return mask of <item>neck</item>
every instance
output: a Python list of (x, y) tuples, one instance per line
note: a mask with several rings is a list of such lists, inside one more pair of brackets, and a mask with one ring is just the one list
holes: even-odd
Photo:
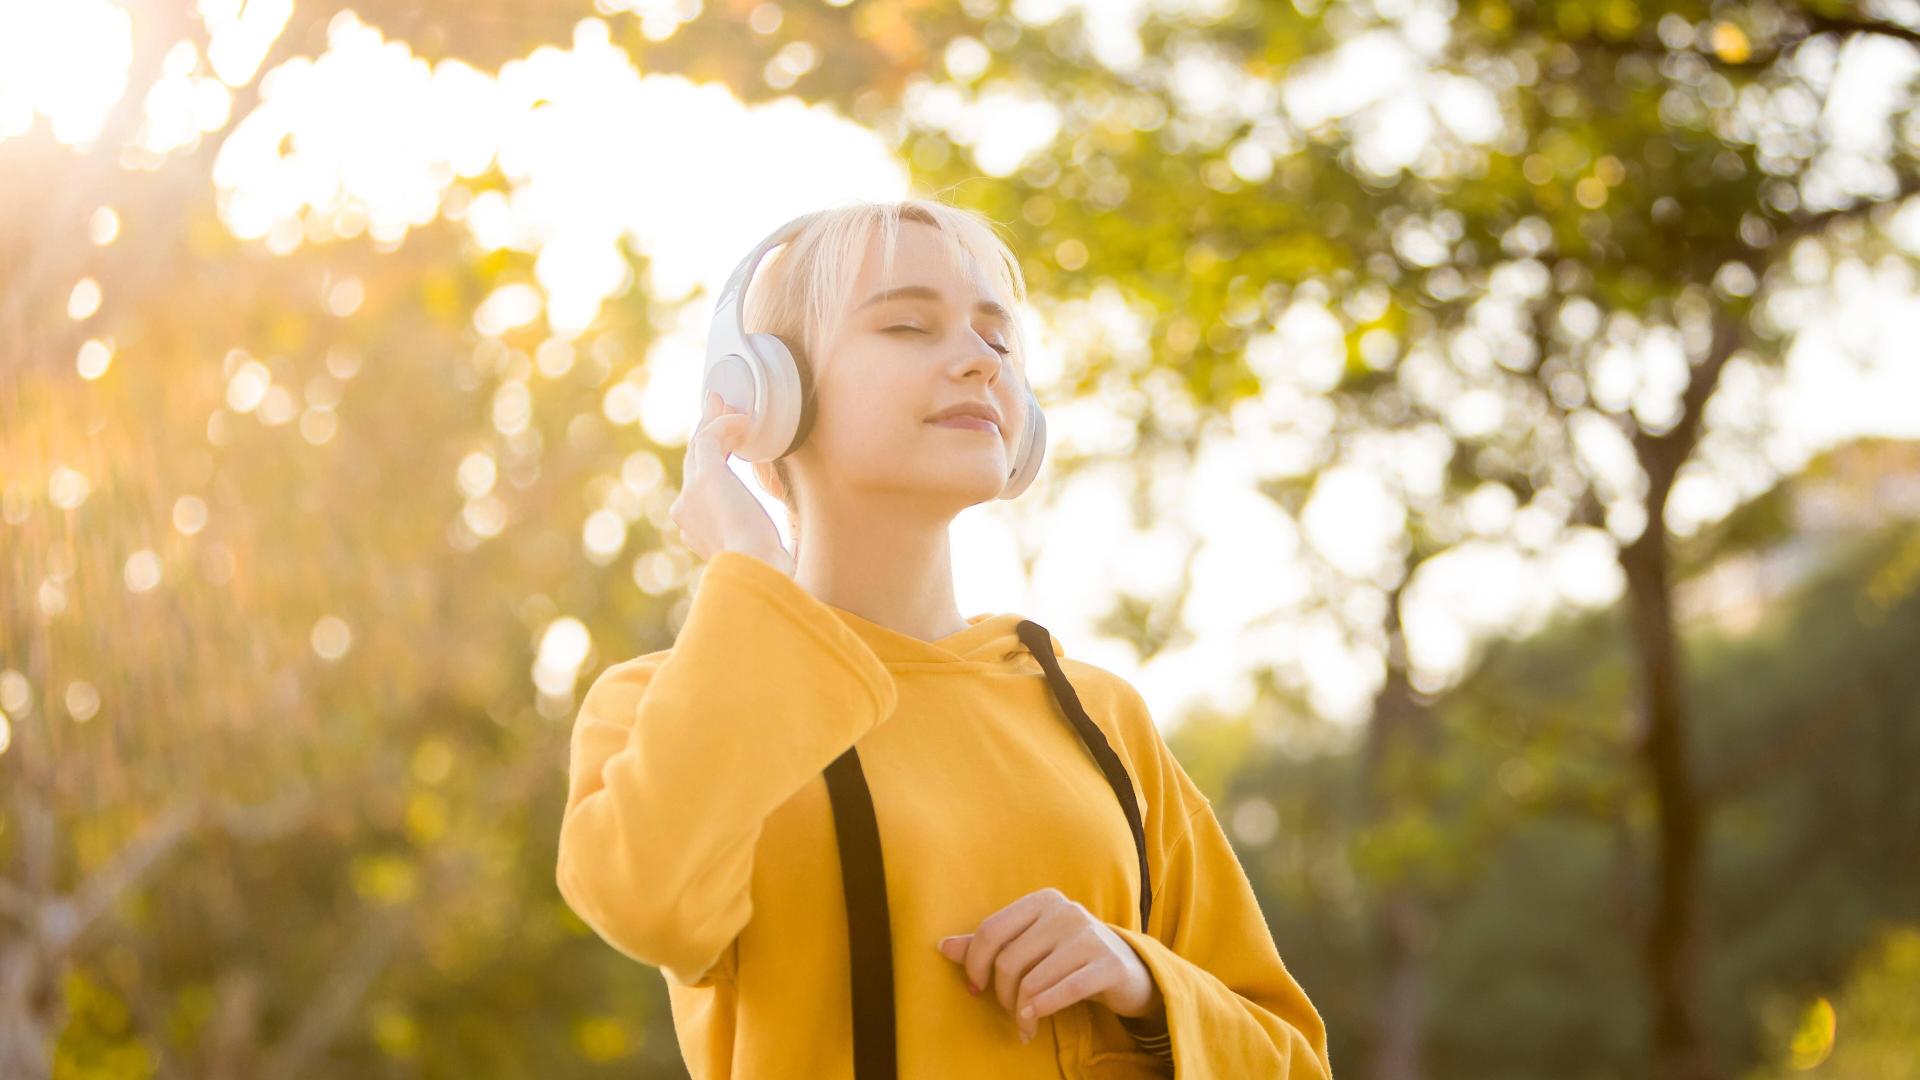
[[(920, 640), (933, 641), (967, 628), (954, 597), (949, 531), (950, 517), (871, 506), (858, 509), (834, 507), (828, 512), (802, 512), (794, 576), (797, 583), (821, 601)], [(818, 500), (805, 500), (802, 508), (819, 506)]]

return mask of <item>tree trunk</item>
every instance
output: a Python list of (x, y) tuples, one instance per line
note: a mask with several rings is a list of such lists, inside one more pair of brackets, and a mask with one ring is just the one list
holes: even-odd
[(1385, 992), (1379, 1000), (1377, 1020), (1379, 1037), (1375, 1045), (1370, 1075), (1376, 1080), (1419, 1080), (1423, 1075), (1426, 970), (1420, 930), (1425, 918), (1418, 895), (1403, 883), (1390, 887), (1383, 899), (1380, 915)]
[(1638, 667), (1639, 727), (1637, 751), (1655, 795), (1655, 892), (1642, 955), (1652, 990), (1653, 1076), (1658, 1080), (1716, 1080), (1719, 1076), (1703, 1020), (1701, 931), (1704, 921), (1704, 896), (1700, 885), (1703, 807), (1686, 759), (1684, 686), (1670, 588), (1663, 498), (1648, 500), (1652, 513), (1640, 538), (1621, 549), (1620, 561), (1626, 577), (1632, 645)]
[[(1404, 875), (1382, 883), (1377, 920), (1379, 966), (1386, 986), (1377, 1003), (1373, 1057), (1366, 1070), (1372, 1080), (1419, 1080), (1423, 1075), (1426, 970), (1426, 914), (1422, 898), (1412, 881)], [(1386, 627), (1390, 644), (1386, 679), (1375, 701), (1367, 733), (1366, 767), (1363, 776), (1369, 818), (1387, 819), (1404, 799), (1418, 798), (1422, 786), (1405, 782), (1419, 775), (1432, 751), (1435, 734), (1431, 712), (1412, 694), (1399, 618), (1400, 588), (1389, 597)]]

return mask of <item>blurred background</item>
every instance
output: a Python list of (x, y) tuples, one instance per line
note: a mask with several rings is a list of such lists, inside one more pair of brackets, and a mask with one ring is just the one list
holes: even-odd
[(1349, 1079), (1920, 1077), (1920, 301), (1920, 118), (1911, 114), (1920, 14), (1914, 3), (1633, 0), (448, 0), (0, 0), (0, 1074), (9, 1077), (667, 1077), (683, 1075), (659, 972), (627, 961), (571, 915), (552, 880), (570, 726), (583, 690), (607, 665), (672, 643), (700, 565), (669, 528), (713, 291), (754, 241), (793, 215), (841, 200), (935, 193), (998, 221), (1031, 279), (1032, 374), (1053, 435), (1046, 468), (1023, 499), (968, 510), (954, 526), (962, 611), (1018, 610), (1046, 621), (1070, 652), (1133, 680), (1233, 838), (1284, 957), (1328, 1022), (1335, 1069)]

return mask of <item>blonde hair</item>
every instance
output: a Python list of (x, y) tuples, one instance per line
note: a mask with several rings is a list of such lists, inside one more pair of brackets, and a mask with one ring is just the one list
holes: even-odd
[[(1026, 300), (1026, 284), (1016, 256), (997, 231), (995, 222), (974, 211), (928, 198), (915, 197), (891, 202), (858, 201), (825, 209), (763, 260), (743, 298), (742, 321), (745, 331), (774, 334), (786, 341), (807, 378), (808, 399), (802, 417), (802, 433), (810, 429), (820, 370), (814, 363), (838, 331), (871, 238), (878, 232), (882, 241), (882, 282), (890, 282), (901, 220), (927, 223), (938, 231), (949, 266), (960, 274), (979, 266), (1010, 298), (1009, 309), (1015, 311), (1010, 357), (1020, 378), (1025, 378), (1025, 342), (1015, 306)], [(753, 464), (754, 477), (785, 506), (796, 556), (799, 542), (799, 507), (785, 459)]]

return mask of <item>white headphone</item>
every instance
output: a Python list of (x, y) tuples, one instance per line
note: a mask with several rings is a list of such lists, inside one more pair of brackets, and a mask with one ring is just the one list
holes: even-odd
[[(701, 391), (702, 403), (709, 391), (718, 392), (726, 403), (750, 416), (748, 433), (733, 453), (750, 462), (769, 462), (793, 452), (811, 429), (815, 413), (810, 370), (795, 362), (796, 347), (776, 334), (744, 332), (741, 309), (748, 284), (757, 265), (769, 250), (787, 241), (822, 211), (814, 211), (791, 220), (767, 236), (739, 263), (718, 296), (710, 325)], [(1045, 419), (1030, 385), (1023, 381), (1029, 416), (1009, 476), (997, 498), (1010, 500), (1024, 491), (1037, 473), (1047, 444)]]

